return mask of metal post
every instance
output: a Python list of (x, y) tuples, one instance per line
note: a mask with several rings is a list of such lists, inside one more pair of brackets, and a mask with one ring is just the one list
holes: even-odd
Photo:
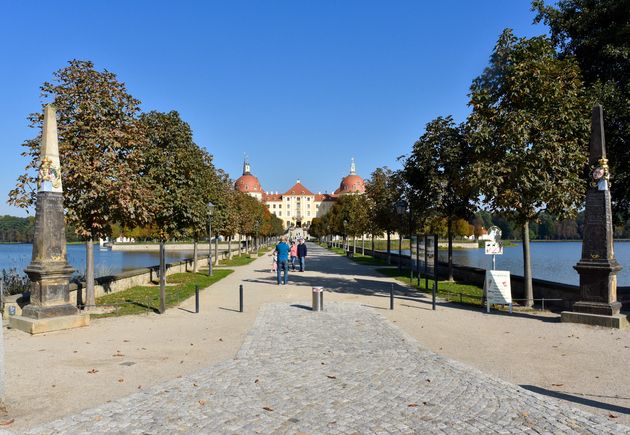
[(243, 284), (239, 285), (239, 312), (243, 312)]
[(195, 312), (198, 313), (199, 313), (199, 304), (200, 306), (199, 299), (199, 287), (197, 284), (195, 287)]
[(546, 310), (545, 309), (544, 301), (545, 302), (544, 298), (542, 298), (542, 299), (542, 311)]
[(432, 291), (432, 309), (435, 310), (436, 310), (436, 296), (437, 284), (437, 280), (434, 279), (434, 281)]
[(434, 273), (434, 280), (432, 300), (432, 309), (435, 310), (436, 308), (436, 292), (437, 294), (439, 276), (438, 269), (438, 238), (437, 233), (434, 237), (434, 269), (433, 267)]
[(417, 283), (417, 287), (420, 288), (420, 274), (419, 255), (419, 242), (420, 244), (419, 236), (420, 235), (416, 234), (416, 267)]
[(393, 310), (394, 308), (394, 296), (393, 292), (394, 286), (395, 285), (391, 284), (390, 291), (390, 310)]
[(425, 289), (427, 290), (429, 289), (428, 284), (428, 250), (427, 246), (428, 242), (428, 237), (426, 234), (424, 237), (424, 250), (425, 256), (424, 260), (425, 278)]
[(210, 215), (208, 222), (208, 245), (209, 249), (208, 260), (208, 276), (212, 276), (213, 274), (212, 259), (212, 242), (211, 221), (211, 217)]
[(492, 257), (492, 270), (496, 270), (496, 255), (493, 254)]
[(166, 276), (165, 253), (165, 240), (160, 238), (160, 251), (159, 255), (160, 259), (160, 270), (159, 274), (160, 294), (160, 306), (159, 311), (162, 315), (165, 311), (165, 297), (166, 299), (165, 292)]

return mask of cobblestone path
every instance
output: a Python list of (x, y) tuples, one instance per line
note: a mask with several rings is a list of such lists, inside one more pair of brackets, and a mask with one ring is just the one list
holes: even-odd
[(425, 350), (418, 343), (370, 309), (354, 303), (329, 303), (325, 312), (314, 313), (304, 307), (275, 304), (263, 306), (236, 359), (206, 369), (194, 375), (183, 377), (98, 407), (31, 429), (30, 433), (221, 433), (552, 433), (630, 433), (630, 428), (617, 425), (601, 417), (571, 408)]

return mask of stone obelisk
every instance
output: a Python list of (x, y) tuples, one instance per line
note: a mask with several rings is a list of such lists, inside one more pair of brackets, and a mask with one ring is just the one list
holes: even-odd
[(574, 267), (580, 276), (579, 299), (573, 306), (571, 312), (562, 312), (562, 321), (582, 323), (619, 328), (627, 326), (627, 319), (620, 314), (621, 304), (617, 299), (617, 274), (622, 268), (614, 256), (611, 198), (609, 183), (608, 161), (606, 155), (604, 127), (602, 106), (596, 105), (592, 112), (592, 121), (589, 163), (591, 178), (586, 195), (585, 216), (581, 259)]
[(69, 302), (69, 280), (74, 270), (67, 262), (62, 183), (57, 134), (56, 113), (53, 106), (47, 105), (44, 111), (44, 119), (41, 143), (39, 169), (37, 181), (38, 187), (36, 204), (35, 228), (32, 252), (32, 260), (25, 270), (30, 280), (30, 304), (24, 307), (21, 316), (10, 317), (11, 326), (32, 333), (39, 333), (88, 325), (89, 315), (80, 314), (77, 308)]

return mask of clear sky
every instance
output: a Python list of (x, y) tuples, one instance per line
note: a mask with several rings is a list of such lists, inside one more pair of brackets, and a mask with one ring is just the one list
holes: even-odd
[(547, 32), (543, 26), (533, 26), (529, 0), (398, 1), (394, 0), (250, 1), (23, 1), (0, 0), (0, 37), (2, 100), (0, 107), (0, 214), (25, 215), (23, 211), (6, 205), (8, 193), (27, 161), (20, 155), (22, 142), (36, 133), (27, 126), (26, 115), (40, 109), (39, 86), (72, 59), (93, 60), (97, 69), (112, 70), (142, 104), (142, 110), (178, 111), (192, 127), (195, 141), (213, 154), (215, 165), (227, 171), (234, 180), (241, 174), (244, 152), (248, 155), (253, 171), (266, 191), (285, 191), (299, 178), (311, 191), (333, 192), (349, 169), (351, 156), (356, 158), (357, 172), (366, 179), (377, 166), (398, 167), (397, 157), (408, 152), (428, 121), (437, 116), (451, 114), (460, 122), (468, 115), (467, 94), (472, 79), (481, 73), (501, 31), (508, 26), (519, 36), (532, 36)]

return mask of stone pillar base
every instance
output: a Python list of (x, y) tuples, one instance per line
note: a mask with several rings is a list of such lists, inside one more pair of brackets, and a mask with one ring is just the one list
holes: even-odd
[(77, 314), (77, 315), (52, 317), (38, 319), (22, 316), (11, 316), (9, 319), (9, 327), (23, 331), (34, 335), (48, 332), (81, 327), (90, 325), (90, 314)]
[(626, 314), (606, 315), (586, 313), (581, 312), (563, 311), (561, 314), (561, 321), (569, 323), (577, 323), (610, 328), (621, 329), (628, 327), (630, 327), (630, 320)]
[(572, 306), (572, 311), (581, 313), (590, 314), (594, 314), (608, 316), (612, 316), (620, 314), (620, 312), (622, 305), (621, 303), (617, 301), (610, 303), (601, 302), (583, 301), (578, 301)]
[(79, 313), (78, 308), (70, 304), (64, 304), (48, 306), (40, 306), (32, 304), (28, 304), (22, 308), (22, 316), (37, 319), (42, 319), (55, 317), (76, 315)]

